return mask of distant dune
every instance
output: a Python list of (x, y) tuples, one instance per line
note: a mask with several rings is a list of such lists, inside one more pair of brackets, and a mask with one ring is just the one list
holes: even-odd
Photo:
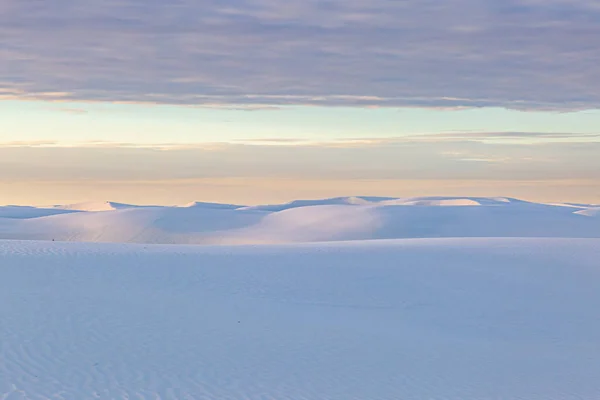
[(195, 202), (180, 206), (164, 207), (139, 206), (110, 202), (95, 202), (45, 208), (21, 207), (0, 207), (0, 239), (48, 240), (94, 242), (157, 243), (166, 244), (263, 244), (413, 238), (460, 237), (545, 237), (600, 238), (599, 208), (585, 205), (536, 203), (510, 198), (451, 197), (390, 198), (386, 197), (341, 197), (321, 200), (302, 200), (281, 204), (248, 207), (239, 205)]
[(28, 219), (60, 214), (66, 214), (74, 211), (66, 209), (46, 208), (42, 208), (26, 206), (0, 206), (0, 219)]
[(600, 217), (600, 207), (595, 207), (597, 208), (590, 208), (582, 210), (577, 212), (577, 214), (592, 217)]
[(58, 205), (53, 207), (56, 209), (82, 211), (96, 212), (103, 211), (112, 211), (121, 209), (134, 208), (141, 207), (139, 206), (119, 203), (106, 201), (107, 202), (88, 202), (80, 203), (65, 205)]

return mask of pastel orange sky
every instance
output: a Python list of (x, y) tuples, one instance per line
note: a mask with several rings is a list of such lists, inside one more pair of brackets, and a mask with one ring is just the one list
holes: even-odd
[(600, 62), (600, 7), (592, 0), (450, 0), (441, 2), (370, 0), (289, 1), (271, 0), (181, 1), (89, 0), (39, 2), (4, 0), (0, 3), (0, 204), (48, 204), (98, 200), (166, 204), (197, 200), (255, 204), (306, 198), (355, 195), (413, 196), (426, 195), (510, 196), (540, 201), (600, 202), (600, 80), (597, 73)]

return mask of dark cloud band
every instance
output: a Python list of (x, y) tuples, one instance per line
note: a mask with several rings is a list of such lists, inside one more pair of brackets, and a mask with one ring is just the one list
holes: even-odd
[(500, 107), (543, 110), (573, 110), (597, 108), (600, 103), (600, 81), (597, 67), (600, 63), (600, 7), (592, 0), (450, 0), (446, 1), (400, 0), (314, 0), (294, 1), (272, 0), (133, 0), (81, 1), (3, 0), (0, 5), (0, 98), (144, 102), (258, 109), (284, 105), (415, 107)]

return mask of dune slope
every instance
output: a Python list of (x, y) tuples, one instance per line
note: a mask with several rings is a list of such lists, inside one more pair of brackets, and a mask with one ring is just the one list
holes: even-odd
[(405, 198), (349, 197), (320, 200), (300, 201), (274, 206), (242, 207), (237, 205), (193, 202), (185, 206), (173, 207), (139, 207), (114, 203), (97, 203), (69, 207), (79, 212), (60, 215), (35, 214), (34, 209), (32, 218), (0, 218), (0, 239), (50, 240), (65, 241), (181, 244), (269, 244), (379, 239), (452, 237), (549, 237), (600, 238), (600, 225), (597, 218), (597, 208), (562, 204), (542, 204), (507, 198), (451, 197)]

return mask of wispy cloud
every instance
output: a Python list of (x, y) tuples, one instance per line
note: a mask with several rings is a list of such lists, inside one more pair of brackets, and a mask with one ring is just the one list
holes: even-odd
[(87, 114), (88, 112), (87, 110), (79, 108), (59, 108), (58, 111), (65, 113), (77, 115)]
[(467, 140), (471, 141), (492, 142), (518, 142), (539, 143), (552, 142), (564, 140), (573, 141), (577, 141), (600, 142), (600, 133), (577, 133), (555, 132), (484, 132), (447, 132), (430, 134), (412, 135), (402, 138), (405, 140), (445, 141)]
[(306, 179), (487, 179), (492, 180), (555, 179), (600, 179), (600, 142), (570, 143), (543, 142), (533, 145), (508, 142), (458, 141), (414, 141), (341, 145), (333, 143), (328, 144), (292, 145), (225, 143), (190, 144), (166, 143), (143, 145), (131, 143), (85, 142), (67, 147), (50, 142), (13, 142), (0, 145), (0, 180), (74, 180), (148, 180), (223, 178)]
[(49, 140), (30, 140), (26, 141), (16, 141), (0, 142), (0, 148), (17, 148), (22, 147), (26, 148), (31, 147), (60, 147), (63, 145), (57, 141)]
[[(0, 148), (7, 147), (53, 147), (76, 148), (146, 149), (165, 150), (200, 149), (218, 149), (238, 147), (281, 147), (344, 148), (391, 147), (395, 145), (429, 145), (436, 144), (449, 146), (454, 145), (467, 145), (471, 143), (476, 143), (504, 145), (508, 144), (523, 145), (540, 145), (556, 143), (567, 143), (573, 146), (577, 146), (588, 143), (593, 145), (600, 144), (600, 133), (535, 132), (461, 132), (460, 131), (423, 134), (409, 134), (401, 136), (387, 137), (344, 137), (332, 139), (286, 138), (269, 137), (261, 138), (248, 138), (228, 141), (210, 142), (122, 142), (98, 140), (88, 141), (62, 141), (48, 140), (14, 141), (0, 142)], [(61, 111), (78, 113), (87, 111), (81, 110), (60, 109)]]
[(3, 0), (0, 5), (0, 99), (33, 99), (51, 101), (94, 101), (162, 103), (255, 110), (290, 105), (377, 107), (418, 107), (453, 108), (493, 106), (527, 110), (575, 110), (595, 108), (600, 104), (600, 82), (597, 73), (600, 62), (600, 8), (595, 0), (450, 0), (446, 1), (332, 0), (328, 1), (234, 0), (188, 0), (166, 1), (119, 0), (104, 1), (82, 0), (27, 1)]

